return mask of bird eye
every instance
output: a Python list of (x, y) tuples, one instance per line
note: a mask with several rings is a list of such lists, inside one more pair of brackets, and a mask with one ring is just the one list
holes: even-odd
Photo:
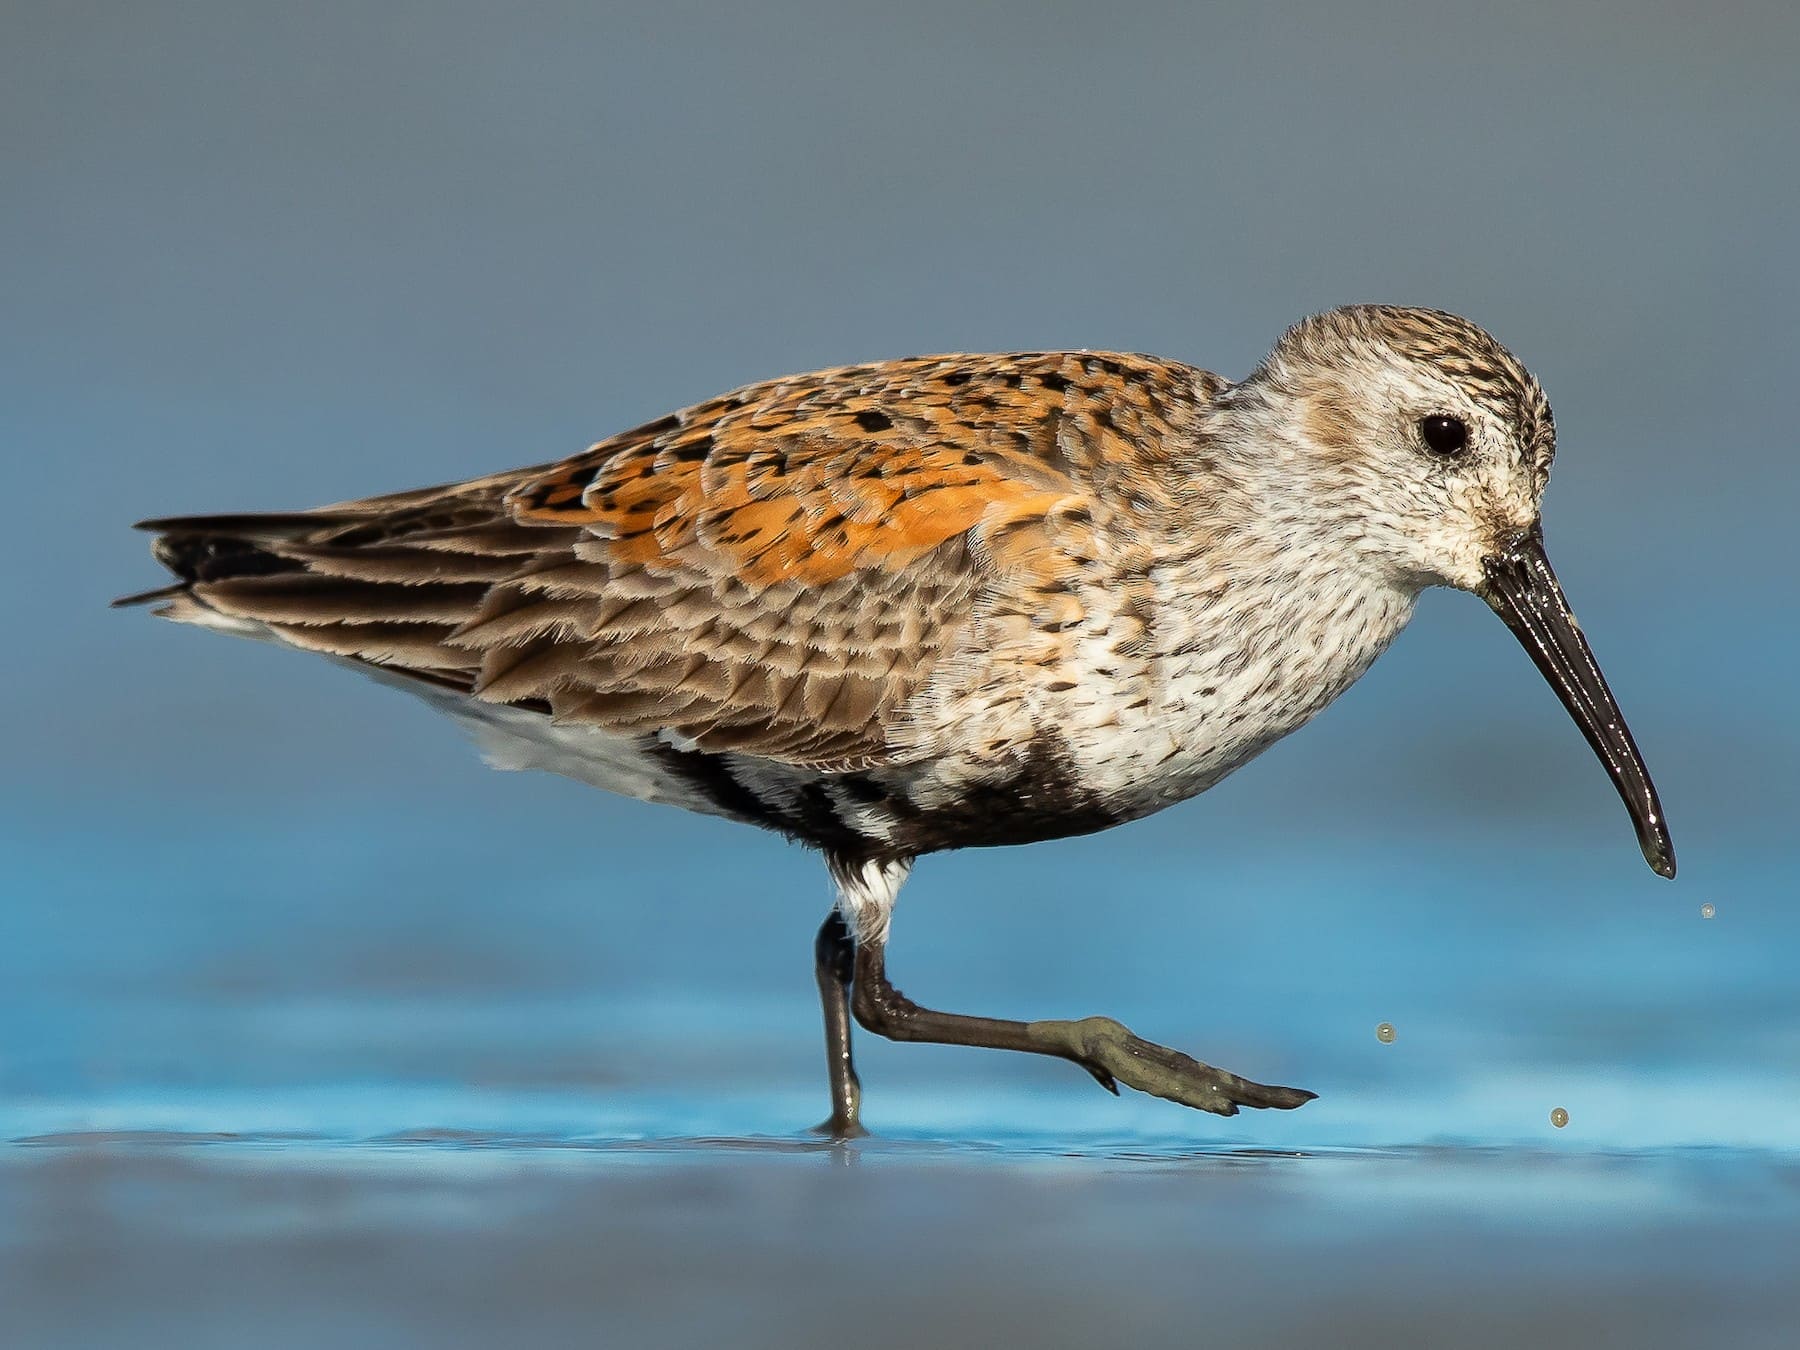
[(1469, 431), (1463, 420), (1450, 415), (1436, 414), (1423, 418), (1419, 425), (1420, 433), (1427, 447), (1435, 454), (1444, 455), (1456, 454), (1466, 447)]

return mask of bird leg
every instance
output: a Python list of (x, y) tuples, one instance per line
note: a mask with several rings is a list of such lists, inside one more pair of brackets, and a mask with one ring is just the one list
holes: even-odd
[(832, 1096), (831, 1118), (817, 1127), (818, 1131), (841, 1139), (865, 1134), (859, 1120), (861, 1089), (852, 1058), (850, 1016), (850, 995), (856, 946), (840, 912), (835, 907), (821, 925), (814, 943), (815, 973), (822, 1005), (828, 1069)]
[[(854, 945), (854, 975), (851, 1005), (857, 1022), (870, 1031), (893, 1040), (962, 1045), (1022, 1051), (1065, 1058), (1087, 1070), (1101, 1085), (1117, 1095), (1118, 1084), (1225, 1117), (1236, 1114), (1240, 1107), (1292, 1109), (1317, 1095), (1304, 1090), (1262, 1085), (1206, 1064), (1180, 1052), (1141, 1039), (1116, 1020), (1103, 1017), (1025, 1022), (945, 1013), (919, 1007), (891, 985), (885, 975), (884, 946), (867, 942)], [(846, 1039), (842, 1060), (847, 1069), (849, 1056)], [(827, 1004), (828, 1042), (830, 1038), (830, 1008)]]

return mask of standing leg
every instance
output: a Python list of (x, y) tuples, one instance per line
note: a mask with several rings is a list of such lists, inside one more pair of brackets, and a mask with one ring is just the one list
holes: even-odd
[(853, 1012), (861, 1026), (888, 1039), (1006, 1049), (1066, 1058), (1087, 1070), (1100, 1084), (1117, 1095), (1119, 1082), (1144, 1092), (1219, 1115), (1235, 1115), (1241, 1106), (1292, 1109), (1317, 1095), (1300, 1089), (1264, 1086), (1203, 1063), (1177, 1051), (1138, 1038), (1119, 1022), (1103, 1017), (1025, 1022), (943, 1013), (919, 1007), (889, 984), (885, 972), (884, 943), (865, 941), (854, 945)]
[(814, 941), (815, 973), (821, 999), (832, 1100), (832, 1116), (817, 1129), (840, 1139), (865, 1134), (859, 1120), (861, 1089), (852, 1059), (850, 1001), (856, 945), (840, 912), (834, 908), (822, 924)]

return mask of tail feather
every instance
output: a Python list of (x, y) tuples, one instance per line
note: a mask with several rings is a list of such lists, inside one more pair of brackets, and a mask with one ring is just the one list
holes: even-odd
[(187, 585), (184, 581), (171, 584), (117, 597), (109, 602), (109, 607), (114, 609), (133, 607), (165, 600), (177, 599), (187, 591)]
[(207, 533), (172, 531), (161, 535), (152, 544), (153, 555), (177, 577), (187, 584), (219, 582), (241, 577), (262, 576), (302, 570), (304, 564), (278, 556), (256, 539), (229, 533)]
[(482, 655), (450, 640), (480, 608), (484, 596), (566, 532), (513, 524), (493, 492), (451, 493), (429, 490), (307, 512), (170, 517), (143, 521), (138, 527), (156, 532), (151, 551), (176, 580), (113, 602), (116, 606), (159, 603), (158, 615), (242, 635), (267, 638), (467, 693), (472, 690)]
[[(173, 518), (138, 522), (134, 527), (159, 532), (152, 544), (152, 553), (177, 579), (175, 583), (120, 597), (110, 603), (118, 608), (174, 599), (189, 594), (194, 584), (218, 582), (240, 577), (265, 576), (302, 570), (305, 564), (281, 557), (264, 546), (268, 541), (293, 537), (300, 532), (298, 522), (306, 517), (298, 516), (224, 516)], [(310, 528), (318, 529), (320, 522), (312, 520)]]
[(333, 526), (353, 524), (364, 517), (349, 512), (326, 509), (321, 511), (274, 513), (238, 513), (152, 518), (135, 522), (132, 528), (160, 534), (224, 535), (253, 540), (291, 539), (328, 529)]

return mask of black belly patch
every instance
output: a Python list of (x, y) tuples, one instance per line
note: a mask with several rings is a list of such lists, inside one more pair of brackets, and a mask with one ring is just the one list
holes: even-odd
[[(1022, 844), (1097, 832), (1129, 818), (1081, 785), (1073, 765), (1059, 743), (1041, 741), (1030, 754), (1011, 758), (980, 779), (969, 782), (954, 802), (925, 808), (912, 799), (900, 774), (890, 777), (879, 770), (820, 774), (809, 781), (785, 782), (778, 798), (755, 790), (753, 775), (739, 776), (725, 755), (678, 748), (657, 740), (652, 749), (658, 760), (722, 813), (771, 830), (835, 856), (872, 859), (910, 857), (954, 849)], [(871, 815), (884, 820), (887, 829), (875, 832), (861, 822)]]
[(898, 823), (892, 837), (894, 850), (908, 856), (960, 848), (1014, 845), (1092, 833), (1119, 823), (1126, 817), (1064, 779), (1046, 778), (1027, 771), (1014, 776), (973, 784), (954, 804), (923, 812), (909, 806), (896, 811)]
[(1082, 785), (1073, 764), (1059, 742), (1045, 738), (1028, 755), (1016, 756), (995, 767), (993, 773), (968, 783), (952, 803), (924, 808), (901, 789), (889, 790), (869, 775), (846, 775), (837, 788), (847, 795), (881, 794), (876, 806), (894, 822), (881, 852), (908, 857), (961, 848), (1023, 844), (1096, 832), (1121, 822), (1125, 816)]

